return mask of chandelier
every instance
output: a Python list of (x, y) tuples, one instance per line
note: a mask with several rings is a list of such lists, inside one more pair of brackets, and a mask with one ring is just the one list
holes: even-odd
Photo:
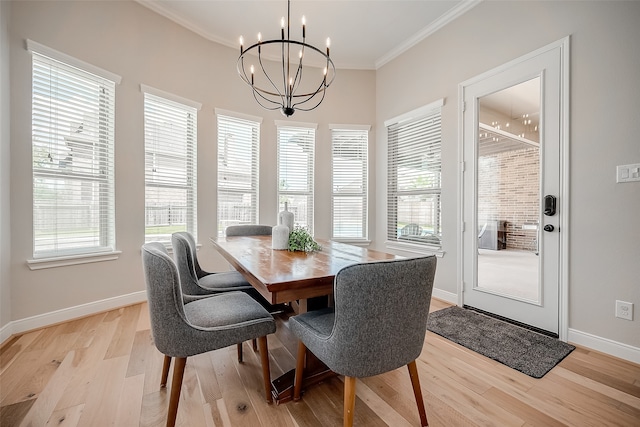
[[(240, 37), (240, 55), (237, 62), (238, 75), (251, 87), (254, 98), (264, 108), (270, 110), (280, 109), (285, 116), (290, 117), (296, 110), (309, 111), (318, 107), (324, 99), (326, 91), (335, 78), (335, 67), (330, 57), (330, 39), (327, 38), (326, 52), (306, 43), (306, 24), (304, 15), (302, 19), (302, 41), (290, 39), (290, 0), (288, 1), (285, 39), (285, 18), (281, 18), (281, 38), (263, 41), (259, 32), (257, 43), (243, 49), (244, 38)], [(307, 79), (303, 82), (303, 73)], [(249, 73), (247, 70), (247, 62), (249, 66)]]

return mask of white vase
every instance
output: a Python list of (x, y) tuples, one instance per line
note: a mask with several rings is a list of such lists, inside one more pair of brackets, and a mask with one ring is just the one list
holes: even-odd
[(284, 225), (277, 225), (272, 228), (272, 249), (277, 250), (284, 250), (288, 249), (289, 232), (289, 228)]
[(293, 231), (294, 225), (294, 216), (293, 212), (288, 211), (288, 202), (284, 202), (284, 211), (281, 211), (278, 216), (279, 225), (283, 225), (287, 226), (290, 232)]

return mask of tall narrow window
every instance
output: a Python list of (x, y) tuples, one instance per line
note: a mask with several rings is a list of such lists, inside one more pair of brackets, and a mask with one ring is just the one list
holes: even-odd
[(144, 94), (145, 169), (145, 241), (170, 242), (172, 232), (187, 231), (197, 237), (197, 114), (200, 104), (145, 86), (141, 87)]
[(115, 84), (120, 81), (120, 77), (28, 40), (28, 48), (33, 55), (32, 96), (32, 161), (33, 183), (33, 248), (34, 258), (48, 258), (115, 251), (114, 164), (114, 136)]
[(440, 100), (385, 123), (388, 133), (388, 240), (405, 242), (423, 245), (440, 247), (441, 242), (441, 109), (444, 101)]
[(332, 238), (350, 240), (363, 240), (367, 238), (368, 213), (367, 208), (368, 154), (368, 136), (369, 126), (330, 125), (332, 142)]
[(280, 212), (288, 203), (288, 210), (294, 213), (294, 224), (308, 229), (313, 234), (314, 187), (315, 139), (315, 132), (316, 126), (298, 123), (294, 127), (287, 122), (276, 122), (277, 128), (278, 180), (278, 204)]
[(227, 226), (242, 224), (258, 224), (258, 194), (260, 125), (261, 119), (217, 109), (218, 143), (218, 177), (217, 181), (218, 227), (218, 236), (223, 236)]

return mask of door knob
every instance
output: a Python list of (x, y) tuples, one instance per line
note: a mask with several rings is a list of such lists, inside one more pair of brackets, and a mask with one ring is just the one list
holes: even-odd
[(555, 227), (553, 225), (549, 224), (548, 224), (543, 227), (544, 231), (549, 232), (550, 232), (554, 231)]

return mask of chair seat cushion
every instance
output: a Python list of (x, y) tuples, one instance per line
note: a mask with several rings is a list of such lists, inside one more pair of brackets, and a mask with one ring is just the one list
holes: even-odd
[(299, 337), (304, 342), (309, 342), (310, 340), (304, 339), (309, 335), (313, 335), (314, 338), (323, 339), (327, 339), (331, 334), (334, 324), (335, 313), (333, 308), (324, 308), (326, 309), (315, 310), (292, 317), (289, 320), (289, 326), (294, 334)]
[[(274, 323), (273, 317), (267, 312), (268, 311), (252, 298), (243, 292), (227, 292), (194, 301), (185, 305), (184, 308), (185, 315), (188, 321), (192, 326), (203, 329), (231, 329), (236, 328), (241, 325), (246, 325), (263, 323), (267, 324)], [(264, 336), (269, 333), (270, 327), (265, 330)]]
[(225, 272), (216, 273), (205, 276), (198, 280), (198, 285), (208, 290), (212, 291), (223, 292), (237, 290), (242, 290), (251, 289), (252, 287), (238, 271), (231, 271)]

